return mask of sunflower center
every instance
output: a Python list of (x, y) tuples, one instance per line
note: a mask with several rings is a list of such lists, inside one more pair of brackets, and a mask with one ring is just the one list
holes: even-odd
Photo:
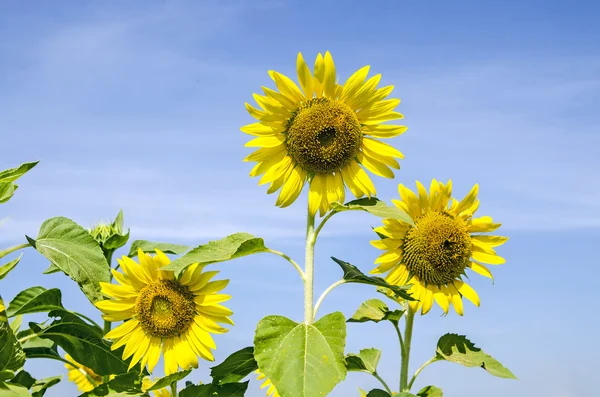
[(305, 170), (312, 173), (329, 173), (338, 171), (354, 158), (360, 149), (363, 137), (360, 123), (354, 111), (344, 103), (324, 98), (314, 98), (303, 104), (292, 116), (287, 125), (285, 142), (289, 154), (296, 164), (300, 165)]
[(466, 225), (461, 218), (456, 218), (447, 213), (429, 212), (417, 219), (414, 226), (407, 232), (403, 246), (405, 264), (410, 272), (417, 276), (419, 280), (427, 284), (441, 285), (450, 283), (461, 275), (468, 264), (471, 256), (471, 238)]
[(180, 284), (176, 281), (166, 280), (160, 280), (160, 281), (150, 284), (141, 290), (137, 298), (135, 308), (138, 319), (144, 330), (149, 334), (157, 337), (166, 338), (176, 336), (186, 331), (193, 320), (196, 313), (195, 310), (194, 295), (189, 291), (188, 287)]

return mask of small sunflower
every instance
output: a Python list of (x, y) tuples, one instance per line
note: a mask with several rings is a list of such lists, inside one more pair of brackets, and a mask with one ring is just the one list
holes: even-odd
[(65, 367), (68, 371), (68, 379), (77, 385), (78, 390), (82, 392), (88, 392), (92, 390), (97, 386), (103, 383), (103, 377), (97, 374), (89, 368), (84, 366), (76, 361), (68, 354), (66, 354), (65, 359), (74, 365), (65, 364)]
[(183, 369), (197, 368), (198, 364), (197, 356), (210, 361), (214, 360), (211, 350), (217, 348), (211, 334), (221, 334), (228, 331), (217, 323), (234, 325), (228, 316), (234, 313), (219, 303), (229, 300), (231, 296), (217, 293), (227, 286), (229, 280), (210, 281), (219, 271), (203, 272), (204, 265), (194, 264), (186, 269), (179, 279), (175, 279), (173, 272), (161, 269), (171, 262), (164, 253), (157, 249), (155, 257), (138, 250), (139, 264), (125, 256), (119, 262), (123, 273), (113, 270), (113, 275), (120, 285), (101, 283), (102, 293), (116, 299), (100, 301), (95, 305), (104, 313), (103, 318), (108, 321), (126, 321), (104, 336), (114, 340), (112, 350), (125, 346), (123, 359), (131, 358), (130, 368), (140, 361), (143, 369), (148, 364), (148, 371), (152, 372), (162, 353), (164, 357), (165, 372), (167, 375), (177, 372), (179, 366)]
[(481, 275), (493, 279), (491, 272), (484, 264), (497, 265), (505, 263), (505, 259), (497, 255), (493, 247), (505, 244), (507, 237), (480, 234), (494, 231), (502, 225), (494, 222), (490, 216), (472, 217), (479, 206), (477, 183), (460, 203), (452, 197), (452, 181), (444, 184), (435, 180), (431, 182), (429, 193), (421, 183), (417, 181), (417, 194), (400, 184), (398, 188), (401, 200), (392, 200), (396, 206), (409, 215), (414, 222), (414, 226), (407, 224), (395, 219), (383, 219), (383, 225), (374, 230), (384, 238), (372, 241), (372, 245), (385, 251), (375, 262), (378, 266), (370, 273), (379, 274), (389, 272), (386, 277), (387, 282), (394, 285), (412, 284), (410, 292), (417, 301), (410, 301), (409, 305), (414, 312), (421, 308), (425, 315), (436, 301), (446, 314), (451, 303), (459, 315), (463, 315), (462, 296), (479, 306), (480, 300), (475, 290), (461, 279), (467, 268)]
[(258, 369), (254, 372), (258, 375), (257, 378), (259, 381), (264, 379), (264, 381), (260, 387), (262, 389), (267, 388), (267, 394), (266, 392), (267, 397), (280, 397), (279, 393), (277, 391), (271, 381), (267, 378), (265, 374), (264, 374)]
[(402, 159), (404, 154), (378, 139), (395, 137), (406, 131), (406, 126), (382, 124), (387, 121), (401, 119), (403, 115), (393, 110), (400, 104), (400, 99), (386, 99), (393, 90), (393, 86), (377, 88), (381, 75), (376, 75), (368, 79), (369, 66), (363, 67), (350, 76), (343, 85), (337, 84), (336, 68), (330, 53), (326, 52), (324, 57), (319, 53), (312, 73), (299, 52), (297, 59), (297, 71), (300, 88), (288, 77), (274, 71), (268, 71), (279, 91), (263, 87), (264, 95), (255, 94), (254, 98), (262, 110), (257, 109), (246, 102), (247, 111), (259, 122), (241, 127), (242, 132), (255, 136), (246, 146), (260, 148), (244, 159), (257, 163), (250, 173), (252, 177), (262, 175), (259, 185), (269, 183), (268, 194), (281, 189), (276, 205), (284, 208), (294, 202), (302, 190), (305, 182), (309, 182), (309, 211), (313, 216), (320, 209), (321, 216), (331, 208), (331, 202), (344, 202), (346, 185), (356, 197), (375, 195), (376, 191), (371, 180), (362, 167), (379, 176), (393, 178), (390, 168), (400, 169), (397, 158)]

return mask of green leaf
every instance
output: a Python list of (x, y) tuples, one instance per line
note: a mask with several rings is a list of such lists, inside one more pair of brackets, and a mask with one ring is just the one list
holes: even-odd
[(123, 212), (121, 209), (111, 226), (116, 233), (109, 237), (103, 244), (103, 248), (106, 250), (115, 250), (123, 246), (128, 242), (130, 234), (129, 229), (126, 234), (123, 234)]
[(221, 385), (212, 384), (208, 385), (192, 385), (187, 387), (179, 392), (179, 397), (242, 397), (244, 396), (248, 386), (248, 382), (244, 382), (242, 383), (229, 383)]
[(35, 383), (36, 379), (31, 376), (27, 371), (21, 370), (11, 379), (9, 383), (18, 384), (28, 389), (32, 387)]
[(158, 390), (162, 388), (168, 387), (174, 382), (179, 381), (183, 379), (188, 376), (191, 372), (191, 370), (186, 370), (184, 371), (177, 372), (159, 379), (154, 382), (151, 387), (145, 389), (144, 391), (149, 391)]
[(14, 371), (8, 370), (4, 370), (0, 371), (0, 382), (3, 382), (7, 380), (13, 379), (15, 376), (15, 375)]
[(80, 397), (89, 397), (96, 396), (113, 397), (136, 396), (148, 396), (141, 390), (142, 384), (141, 377), (139, 371), (133, 371), (128, 373), (122, 374), (117, 376), (106, 384), (101, 384), (89, 392), (81, 394)]
[(386, 391), (379, 389), (374, 389), (367, 393), (367, 397), (390, 397), (390, 394)]
[(0, 182), (13, 182), (15, 181), (38, 164), (39, 161), (33, 162), (25, 163), (16, 168), (8, 169), (9, 170), (0, 171)]
[(238, 382), (259, 368), (254, 357), (254, 347), (247, 347), (232, 354), (228, 357), (220, 364), (211, 368), (211, 376), (213, 379), (213, 383), (222, 384)]
[(93, 303), (104, 299), (100, 289), (99, 282), (110, 282), (109, 266), (99, 245), (93, 237), (83, 228), (68, 218), (56, 217), (43, 222), (36, 240), (28, 238), (34, 247), (62, 271), (76, 281), (89, 300)]
[(481, 367), (491, 374), (502, 378), (517, 379), (514, 374), (495, 359), (478, 348), (468, 339), (463, 335), (448, 333), (441, 337), (438, 342), (436, 358), (456, 363), (468, 367)]
[(344, 352), (346, 333), (345, 320), (342, 313), (338, 312), (326, 315), (313, 324), (297, 323), (282, 316), (267, 316), (259, 322), (254, 339), (256, 360), (260, 369), (271, 381), (282, 397), (302, 397), (325, 396), (346, 376)]
[(44, 328), (38, 324), (30, 323), (31, 329), (38, 334), (40, 338), (50, 340), (59, 346), (72, 356), (74, 360), (91, 369), (99, 375), (121, 374), (128, 371), (128, 362), (122, 360), (123, 347), (113, 351), (108, 342), (102, 339), (103, 335), (102, 329), (88, 324), (75, 315), (63, 311), (49, 312), (50, 317), (59, 316), (51, 324)]
[(417, 397), (443, 397), (443, 393), (442, 390), (434, 386), (426, 386), (417, 393)]
[(371, 214), (381, 218), (388, 218), (397, 219), (410, 225), (413, 225), (414, 223), (411, 217), (403, 211), (394, 206), (389, 206), (379, 199), (373, 197), (371, 198), (363, 198), (354, 200), (342, 205), (336, 203), (332, 203), (334, 211), (341, 212), (352, 210), (362, 210), (371, 213)]
[(52, 263), (41, 273), (46, 274), (52, 274), (61, 271), (62, 270)]
[(5, 309), (5, 307), (1, 297), (0, 298), (0, 371), (16, 371), (24, 366), (25, 358), (25, 354), (22, 349), (9, 324)]
[(0, 280), (4, 279), (9, 272), (14, 269), (19, 262), (23, 254), (20, 255), (15, 259), (0, 267)]
[(43, 397), (47, 389), (55, 385), (61, 381), (62, 376), (55, 376), (41, 379), (36, 381), (34, 385), (31, 388), (32, 393), (32, 397)]
[(144, 253), (154, 253), (156, 248), (160, 250), (166, 254), (173, 254), (177, 255), (182, 254), (190, 249), (191, 247), (183, 245), (156, 242), (152, 242), (144, 240), (136, 240), (132, 242), (128, 256), (133, 257), (137, 256), (139, 247)]
[(371, 277), (364, 274), (355, 266), (347, 262), (338, 259), (334, 257), (331, 258), (342, 268), (344, 274), (343, 278), (348, 283), (361, 283), (390, 289), (397, 297), (407, 300), (414, 300), (407, 291), (411, 286), (397, 286), (389, 284), (382, 278), (378, 277)]
[(402, 310), (398, 310), (390, 311), (387, 305), (382, 301), (378, 299), (369, 299), (361, 304), (361, 305), (354, 314), (347, 322), (353, 322), (362, 323), (370, 321), (377, 323), (381, 321), (387, 320), (393, 323), (397, 324), (404, 313)]
[(256, 253), (264, 252), (269, 250), (264, 245), (263, 239), (255, 237), (247, 233), (237, 233), (219, 240), (210, 242), (193, 249), (183, 256), (162, 269), (174, 271), (178, 275), (193, 263), (207, 264), (229, 260)]
[(346, 356), (346, 366), (348, 371), (356, 371), (367, 372), (371, 374), (376, 373), (378, 363), (381, 357), (381, 350), (373, 348), (359, 350), (359, 354), (355, 354), (351, 353)]
[(61, 301), (61, 291), (55, 288), (48, 290), (40, 286), (32, 287), (20, 292), (11, 302), (7, 310), (8, 317), (12, 317), (19, 315), (32, 313), (47, 312), (58, 309), (60, 310), (64, 310)]
[(32, 397), (28, 390), (24, 386), (8, 383), (0, 382), (0, 397)]
[(9, 201), (12, 197), (19, 186), (11, 182), (0, 182), (0, 203), (5, 203)]

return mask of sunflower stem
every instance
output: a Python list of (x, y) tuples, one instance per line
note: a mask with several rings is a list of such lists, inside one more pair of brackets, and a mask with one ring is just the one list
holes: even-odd
[(413, 384), (415, 381), (417, 377), (423, 369), (432, 363), (433, 363), (439, 360), (437, 357), (433, 357), (426, 362), (418, 369), (417, 370), (408, 384), (408, 389), (411, 389)]
[(400, 379), (400, 392), (409, 392), (408, 381), (408, 376), (409, 362), (411, 346), (412, 335), (415, 312), (409, 307), (408, 307), (406, 315), (406, 324), (404, 336), (404, 340), (402, 352), (402, 359)]
[(177, 381), (173, 381), (175, 382), (171, 383), (171, 393), (172, 397), (176, 397), (178, 396), (177, 385)]
[[(110, 282), (112, 282), (113, 276), (111, 271), (112, 267), (112, 260), (113, 250), (109, 250), (105, 252), (104, 252), (107, 263), (108, 263), (109, 269)], [(103, 333), (105, 335), (111, 331), (112, 324), (110, 321), (104, 320)], [(103, 379), (103, 383), (107, 383), (109, 380), (109, 376), (104, 374)]]
[(23, 243), (25, 244), (16, 245), (0, 251), (0, 258), (1, 258), (11, 253), (20, 249), (26, 248), (32, 246), (28, 243)]
[(314, 248), (316, 240), (316, 236), (314, 228), (315, 220), (315, 215), (311, 215), (310, 211), (308, 211), (306, 237), (306, 242), (304, 280), (304, 295), (305, 317), (305, 323), (310, 325), (313, 321), (314, 305), (314, 300), (313, 295), (314, 291)]
[(314, 321), (318, 310), (324, 299), (328, 293), (329, 293), (335, 288), (340, 285), (344, 284), (347, 281), (342, 279), (330, 285), (322, 294), (317, 301), (317, 302), (314, 308), (313, 317), (313, 321)]

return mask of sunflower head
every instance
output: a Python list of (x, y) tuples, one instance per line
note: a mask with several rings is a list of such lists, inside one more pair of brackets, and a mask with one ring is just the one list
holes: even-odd
[[(64, 355), (66, 360), (72, 364), (65, 364), (65, 367), (68, 371), (68, 377), (70, 381), (76, 384), (78, 389), (82, 392), (89, 392), (99, 385), (103, 383), (103, 377), (97, 374), (89, 368), (84, 366), (76, 361), (68, 354)], [(115, 377), (112, 375), (111, 379)]]
[(257, 374), (257, 380), (262, 381), (264, 381), (263, 382), (260, 387), (262, 389), (267, 388), (267, 389), (266, 393), (267, 397), (280, 397), (279, 393), (277, 391), (271, 381), (267, 378), (265, 374), (263, 373), (258, 369), (254, 372)]
[(205, 266), (197, 264), (190, 265), (177, 280), (172, 272), (162, 268), (171, 262), (163, 252), (156, 250), (156, 255), (152, 256), (138, 250), (139, 264), (125, 255), (119, 262), (123, 273), (113, 270), (114, 278), (120, 284), (101, 283), (102, 292), (112, 299), (96, 303), (97, 307), (104, 313), (103, 318), (109, 321), (126, 321), (121, 325), (104, 336), (114, 340), (112, 350), (124, 346), (123, 359), (131, 358), (130, 368), (140, 362), (142, 368), (148, 367), (150, 373), (163, 353), (166, 375), (176, 372), (179, 367), (183, 369), (198, 368), (198, 356), (209, 361), (215, 360), (211, 350), (217, 348), (211, 334), (221, 334), (228, 331), (219, 324), (233, 324), (230, 318), (232, 311), (220, 304), (230, 299), (229, 295), (217, 293), (227, 286), (229, 280), (210, 281), (218, 271), (203, 272)]
[(387, 273), (386, 280), (393, 285), (413, 284), (409, 292), (418, 300), (409, 302), (411, 309), (415, 311), (421, 308), (423, 315), (430, 310), (434, 301), (438, 303), (446, 314), (451, 303), (458, 314), (463, 315), (462, 296), (479, 306), (480, 301), (476, 292), (461, 279), (468, 269), (486, 277), (493, 278), (485, 264), (495, 265), (505, 263), (504, 259), (496, 254), (494, 248), (506, 242), (506, 237), (485, 235), (480, 232), (492, 232), (501, 226), (486, 216), (475, 218), (474, 215), (479, 206), (478, 193), (478, 185), (474, 186), (466, 197), (460, 203), (452, 197), (452, 184), (450, 180), (446, 185), (433, 179), (428, 193), (421, 183), (417, 181), (417, 195), (400, 183), (399, 190), (401, 200), (393, 200), (394, 204), (406, 213), (412, 218), (414, 225), (410, 225), (395, 219), (383, 219), (383, 226), (374, 229), (382, 238), (371, 242), (375, 247), (385, 251), (376, 261), (377, 267), (370, 273), (379, 274)]
[(260, 109), (246, 103), (247, 110), (259, 122), (242, 127), (242, 131), (256, 137), (245, 146), (260, 148), (244, 160), (258, 162), (249, 175), (256, 176), (262, 175), (259, 184), (269, 184), (268, 193), (281, 190), (276, 205), (283, 207), (290, 205), (298, 197), (305, 183), (309, 182), (309, 210), (313, 215), (318, 211), (323, 214), (331, 208), (331, 202), (344, 201), (346, 187), (357, 197), (375, 195), (375, 188), (364, 168), (377, 175), (390, 178), (394, 176), (390, 168), (399, 169), (398, 158), (403, 158), (402, 153), (378, 139), (398, 136), (406, 130), (404, 126), (385, 124), (383, 122), (404, 118), (401, 114), (394, 111), (400, 100), (387, 98), (393, 90), (393, 86), (378, 88), (381, 76), (377, 75), (367, 79), (370, 66), (365, 66), (349, 77), (343, 85), (338, 84), (335, 65), (330, 54), (326, 52), (325, 56), (318, 54), (313, 72), (309, 68), (300, 53), (297, 59), (297, 70), (299, 86), (287, 77), (274, 71), (269, 71), (278, 91), (263, 87), (264, 95), (253, 95)]

